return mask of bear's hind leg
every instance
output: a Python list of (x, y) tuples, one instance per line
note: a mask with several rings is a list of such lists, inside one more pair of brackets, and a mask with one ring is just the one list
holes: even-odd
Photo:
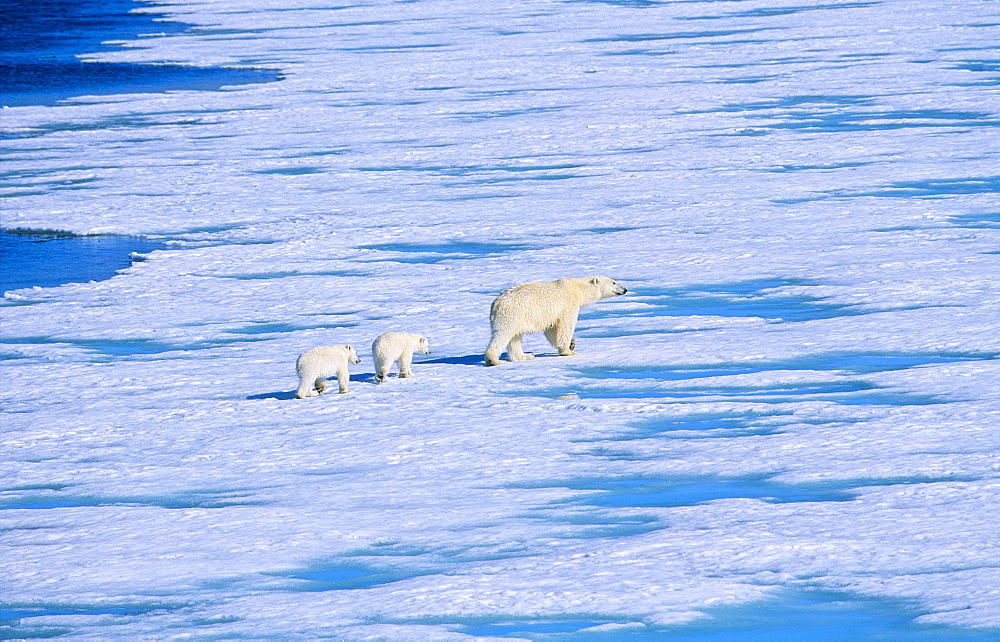
[(317, 395), (322, 395), (326, 388), (326, 381), (325, 377), (320, 377), (315, 380), (314, 385)]
[(316, 395), (313, 390), (313, 382), (306, 378), (302, 378), (296, 392), (296, 399), (302, 399)]
[(524, 353), (522, 347), (522, 335), (519, 334), (512, 337), (508, 345), (508, 360), (513, 361), (528, 360), (534, 358), (533, 355)]
[(488, 366), (500, 365), (500, 354), (506, 344), (510, 341), (510, 337), (506, 336), (505, 334), (494, 331), (492, 335), (490, 343), (485, 353), (485, 364)]
[(376, 383), (382, 383), (385, 379), (392, 364), (392, 362), (386, 360), (382, 355), (375, 355), (376, 374), (374, 378)]

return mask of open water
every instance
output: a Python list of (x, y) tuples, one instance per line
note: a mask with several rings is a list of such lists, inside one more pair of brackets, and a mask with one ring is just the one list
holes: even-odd
[(159, 92), (181, 89), (213, 90), (228, 85), (275, 81), (279, 76), (275, 71), (161, 64), (155, 65), (124, 63), (83, 62), (77, 56), (115, 48), (115, 42), (151, 36), (161, 36), (184, 32), (189, 26), (176, 22), (157, 21), (148, 15), (133, 13), (141, 5), (131, 0), (5, 0), (0, 13), (0, 106), (51, 104), (71, 96)]

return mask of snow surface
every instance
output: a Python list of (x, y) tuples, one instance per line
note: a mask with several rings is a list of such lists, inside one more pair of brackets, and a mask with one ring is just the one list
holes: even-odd
[[(3, 306), (2, 583), (9, 635), (459, 639), (477, 635), (653, 635), (732, 606), (772, 602), (791, 591), (828, 591), (913, 605), (916, 624), (966, 626), (964, 635), (990, 637), (1000, 625), (1000, 501), (999, 70), (1000, 8), (986, 0), (591, 2), (177, 1), (139, 9), (196, 26), (185, 33), (141, 39), (93, 60), (259, 67), (281, 71), (281, 82), (196, 91), (75, 98), (59, 105), (5, 109), (3, 227), (146, 235), (170, 243), (108, 281), (7, 292)], [(484, 368), (490, 301), (518, 282), (592, 274), (611, 275), (631, 293), (584, 310), (577, 333), (578, 356), (557, 358), (539, 334), (525, 339), (536, 360)], [(313, 345), (347, 342), (360, 347), (350, 394), (295, 401), (295, 357)], [(369, 341), (388, 329), (428, 335), (434, 353), (415, 358), (413, 379), (374, 384)]]

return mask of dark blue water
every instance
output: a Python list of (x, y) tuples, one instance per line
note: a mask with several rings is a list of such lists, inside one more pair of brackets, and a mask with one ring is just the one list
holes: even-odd
[(281, 79), (277, 72), (264, 70), (185, 67), (173, 65), (145, 65), (125, 63), (83, 63), (75, 55), (112, 50), (115, 46), (101, 43), (118, 40), (133, 40), (143, 35), (180, 33), (188, 28), (185, 24), (154, 21), (152, 17), (128, 12), (145, 5), (129, 0), (4, 0), (0, 5), (0, 104), (10, 106), (53, 103), (71, 96), (158, 92), (175, 89), (215, 90), (225, 85), (269, 82)]
[(142, 253), (165, 248), (165, 243), (133, 237), (115, 236), (79, 236), (57, 233), (14, 233), (0, 230), (0, 292), (17, 289), (35, 287), (53, 287), (69, 283), (109, 279), (119, 270), (129, 267), (132, 261), (131, 252)]

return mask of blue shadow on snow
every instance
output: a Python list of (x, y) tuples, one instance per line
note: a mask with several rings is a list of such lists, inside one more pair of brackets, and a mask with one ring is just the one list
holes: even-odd
[[(263, 400), (267, 399), (284, 400), (289, 400), (296, 399), (296, 391), (278, 391), (254, 394), (244, 398), (248, 400)], [(368, 373), (350, 373), (350, 383), (368, 383), (375, 384), (375, 372)], [(336, 377), (327, 378), (328, 383), (326, 391), (322, 396), (334, 396), (338, 395)], [(392, 372), (389, 377), (393, 377)]]
[(829, 402), (845, 405), (875, 405), (896, 406), (927, 405), (948, 403), (952, 400), (926, 395), (920, 395), (881, 387), (869, 382), (860, 380), (840, 380), (827, 382), (797, 382), (739, 386), (692, 386), (682, 387), (628, 386), (618, 387), (595, 385), (563, 386), (508, 393), (517, 396), (533, 396), (564, 400), (577, 399), (627, 399), (660, 400), (671, 403), (719, 401), (771, 404), (794, 403), (816, 401)]
[(972, 213), (954, 216), (950, 217), (949, 222), (960, 227), (975, 228), (996, 229), (1000, 228), (1000, 212), (987, 213)]
[(296, 391), (274, 391), (276, 392), (261, 393), (247, 396), (246, 399), (251, 400), (262, 400), (266, 399), (285, 400), (289, 400), (296, 399)]
[(605, 614), (581, 613), (529, 618), (506, 617), (502, 615), (459, 618), (427, 618), (395, 622), (446, 626), (453, 631), (479, 637), (508, 637), (542, 641), (578, 640), (588, 642), (679, 640), (695, 642), (717, 642), (723, 640), (746, 642), (776, 642), (870, 640), (995, 640), (1000, 634), (998, 629), (968, 629), (950, 626), (914, 623), (915, 618), (928, 613), (909, 601), (889, 598), (879, 598), (819, 589), (783, 589), (770, 599), (708, 609), (705, 617), (685, 624), (666, 626), (645, 623), (641, 620)]
[(749, 103), (730, 104), (717, 111), (744, 114), (748, 120), (753, 120), (752, 127), (759, 131), (776, 131), (785, 130), (828, 133), (882, 131), (905, 129), (932, 129), (962, 127), (1000, 127), (1000, 120), (988, 112), (934, 109), (887, 110), (876, 107), (877, 97), (857, 95), (800, 95)]
[(860, 315), (888, 311), (826, 301), (827, 297), (820, 297), (803, 294), (786, 294), (775, 290), (785, 287), (817, 285), (809, 280), (775, 278), (730, 283), (694, 285), (668, 289), (637, 287), (628, 297), (628, 305), (640, 304), (640, 307), (599, 307), (589, 308), (580, 314), (580, 320), (620, 317), (679, 317), (686, 316), (757, 317), (773, 322), (799, 322)]
[(57, 345), (62, 344), (71, 345), (112, 358), (180, 352), (207, 350), (237, 344), (268, 340), (268, 337), (251, 338), (253, 334), (238, 338), (206, 340), (188, 344), (171, 344), (139, 338), (125, 339), (70, 339), (46, 337), (4, 337), (0, 343), (28, 345), (36, 344)]
[(114, 506), (151, 506), (170, 509), (207, 508), (225, 508), (235, 506), (253, 506), (262, 505), (266, 502), (252, 499), (251, 491), (218, 491), (214, 490), (194, 491), (157, 496), (114, 496), (76, 495), (62, 492), (69, 486), (63, 485), (52, 485), (47, 487), (37, 486), (0, 492), (0, 510), (47, 510), (63, 508)]
[(470, 355), (451, 357), (442, 357), (424, 360), (419, 363), (432, 364), (474, 365), (484, 365), (484, 358), (483, 354), (475, 354)]
[(47, 603), (9, 602), (0, 604), (0, 639), (40, 639), (65, 636), (83, 633), (84, 626), (74, 622), (75, 627), (32, 624), (24, 621), (39, 617), (64, 616), (89, 616), (107, 618), (102, 616), (118, 616), (132, 619), (136, 617), (164, 613), (190, 606), (185, 604), (96, 604), (92, 605)]
[(534, 249), (531, 245), (512, 243), (486, 243), (470, 241), (450, 241), (441, 243), (388, 243), (359, 246), (359, 249), (365, 249), (396, 253), (405, 255), (384, 258), (376, 260), (403, 263), (436, 263), (448, 260), (465, 260), (491, 256), (498, 256), (506, 253)]
[(564, 539), (600, 539), (629, 537), (667, 528), (667, 524), (654, 515), (621, 515), (598, 509), (591, 509), (585, 512), (550, 511), (550, 512), (537, 511), (533, 514), (525, 514), (520, 517), (538, 520), (543, 520), (569, 527), (566, 529), (552, 535)]
[(900, 370), (926, 365), (997, 359), (999, 355), (992, 353), (943, 352), (937, 353), (837, 352), (802, 356), (784, 360), (744, 363), (701, 364), (671, 366), (648, 366), (613, 368), (599, 367), (575, 368), (580, 375), (592, 379), (652, 379), (666, 381), (686, 380), (699, 378), (759, 373), (773, 371), (841, 371), (856, 374), (864, 374)]
[(994, 194), (1000, 192), (1000, 175), (995, 176), (972, 177), (956, 179), (929, 179), (917, 181), (909, 181), (893, 183), (883, 188), (860, 192), (830, 192), (831, 196), (844, 197), (918, 198), (949, 196), (971, 194)]
[(835, 480), (810, 483), (786, 483), (774, 481), (771, 475), (754, 475), (734, 477), (677, 475), (669, 478), (635, 477), (602, 477), (545, 481), (510, 486), (517, 488), (561, 488), (595, 492), (551, 502), (551, 505), (577, 504), (606, 507), (668, 507), (691, 506), (720, 499), (739, 498), (757, 499), (770, 503), (790, 503), (836, 501), (852, 501), (856, 496), (855, 491), (864, 487), (963, 481), (969, 479), (954, 477), (921, 477)]
[(225, 330), (224, 332), (231, 334), (246, 335), (254, 335), (288, 333), (295, 332), (303, 330), (345, 328), (358, 326), (358, 322), (348, 321), (343, 322), (319, 324), (296, 324), (276, 322), (251, 322), (251, 325)]
[(782, 426), (793, 423), (819, 423), (820, 419), (812, 421), (798, 419), (790, 412), (777, 412), (769, 413), (749, 412), (723, 412), (664, 417), (649, 419), (632, 424), (635, 429), (610, 437), (606, 441), (627, 441), (661, 437), (688, 438), (719, 438), (779, 434)]
[(718, 383), (668, 387), (658, 382), (683, 381), (780, 371), (816, 371), (859, 375), (932, 365), (997, 359), (996, 353), (861, 353), (845, 352), (808, 355), (779, 361), (661, 366), (611, 367), (585, 367), (574, 369), (581, 379), (580, 385), (565, 385), (534, 390), (520, 391), (512, 394), (568, 399), (662, 399), (677, 402), (715, 397), (759, 403), (776, 403), (810, 401), (829, 401), (844, 405), (922, 405), (946, 403), (950, 400), (927, 395), (920, 395), (889, 389), (864, 380), (839, 378), (828, 381), (754, 383), (725, 385)]
[(339, 562), (321, 563), (315, 564), (303, 570), (266, 574), (291, 580), (283, 589), (298, 592), (322, 592), (326, 591), (364, 589), (391, 583), (420, 576), (433, 574), (437, 571), (397, 568), (389, 569), (379, 568), (359, 563)]

